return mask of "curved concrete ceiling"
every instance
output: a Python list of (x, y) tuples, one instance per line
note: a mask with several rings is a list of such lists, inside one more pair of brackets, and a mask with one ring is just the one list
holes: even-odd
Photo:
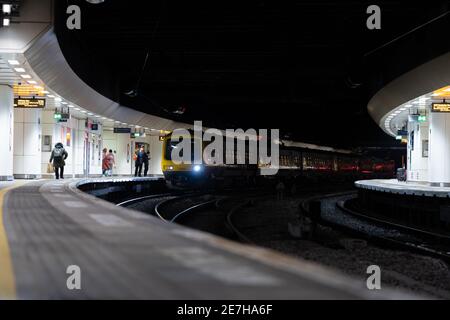
[(51, 29), (34, 42), (24, 53), (29, 65), (44, 84), (53, 91), (65, 99), (91, 112), (105, 117), (122, 121), (131, 124), (161, 130), (172, 130), (176, 128), (182, 128), (189, 127), (189, 125), (137, 111), (119, 104), (100, 94), (80, 79), (71, 68), (65, 58), (61, 50), (54, 32)]
[(386, 129), (383, 124), (383, 120), (388, 114), (399, 106), (420, 96), (427, 94), (450, 84), (450, 53), (446, 53), (414, 69), (391, 82), (375, 94), (369, 102), (367, 107), (370, 115), (381, 128), (387, 133)]

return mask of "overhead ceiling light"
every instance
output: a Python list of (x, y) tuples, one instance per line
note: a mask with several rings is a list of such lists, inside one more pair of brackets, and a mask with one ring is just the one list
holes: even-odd
[(61, 104), (66, 105), (67, 105), (67, 102), (63, 101), (62, 100)]
[(100, 116), (99, 115), (95, 115), (96, 118), (100, 118)]
[(83, 110), (79, 110), (83, 113), (87, 113), (87, 111)]
[(10, 19), (8, 18), (3, 18), (3, 26), (5, 27), (10, 26)]
[(62, 100), (62, 98), (58, 97), (56, 97), (55, 100), (57, 102), (61, 102)]
[(41, 86), (36, 86), (38, 85), (34, 86), (34, 88), (38, 90), (42, 90), (44, 88)]
[(42, 94), (48, 94), (50, 92), (46, 91), (42, 91)]
[(89, 112), (88, 115), (90, 116), (94, 115), (93, 114)]
[(19, 65), (20, 64), (19, 61), (15, 60), (8, 60), (8, 63), (11, 65)]
[(74, 109), (78, 111), (80, 111), (80, 108), (75, 107)]
[(25, 79), (31, 79), (32, 77), (30, 75), (26, 74), (25, 75), (21, 75), (22, 78)]
[(37, 84), (37, 82), (33, 80), (26, 81), (30, 84)]
[(121, 121), (116, 121), (114, 122), (119, 124), (120, 122)]
[(50, 94), (46, 96), (50, 98), (55, 98), (55, 96)]
[(14, 68), (15, 71), (19, 73), (23, 73), (27, 71), (23, 68)]
[(70, 104), (67, 106), (70, 108), (74, 108), (74, 106)]
[(107, 118), (103, 117), (102, 116), (102, 120), (107, 120)]
[(409, 108), (413, 106), (410, 104), (405, 105), (406, 108)]
[(402, 111), (405, 111), (406, 109), (406, 107), (403, 107), (398, 110)]
[(2, 8), (3, 13), (8, 14), (12, 13), (11, 12), (11, 6), (12, 8), (11, 4), (4, 4), (3, 3)]

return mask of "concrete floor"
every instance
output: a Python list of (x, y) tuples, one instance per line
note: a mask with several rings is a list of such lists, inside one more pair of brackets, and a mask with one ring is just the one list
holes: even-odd
[[(365, 282), (358, 281), (316, 264), (282, 255), (272, 251), (243, 245), (181, 226), (165, 223), (152, 216), (122, 208), (85, 194), (75, 188), (75, 180), (43, 180), (29, 182), (10, 190), (4, 194), (2, 213), (4, 238), (0, 237), (0, 269), (6, 270), (0, 278), (0, 298), (23, 299), (327, 299), (412, 298), (402, 293), (388, 289), (378, 290), (367, 290)], [(79, 269), (81, 289), (68, 289), (77, 284), (75, 278)], [(11, 186), (11, 183), (1, 183), (0, 187)], [(8, 262), (12, 267), (8, 274)]]

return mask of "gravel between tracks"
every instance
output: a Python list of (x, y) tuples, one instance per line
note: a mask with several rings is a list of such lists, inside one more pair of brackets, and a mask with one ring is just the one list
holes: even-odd
[(344, 234), (327, 227), (319, 227), (317, 231), (317, 241), (302, 240), (293, 238), (289, 233), (287, 224), (296, 220), (296, 216), (302, 197), (291, 197), (281, 201), (277, 201), (272, 197), (268, 197), (254, 201), (253, 205), (242, 209), (235, 218), (239, 226), (249, 238), (259, 245), (326, 265), (340, 270), (365, 282), (368, 276), (366, 272), (368, 265), (380, 265), (382, 284), (392, 287), (398, 287), (435, 298), (450, 299), (450, 275), (449, 266), (441, 260), (404, 251), (392, 250), (375, 246), (371, 244), (353, 245), (354, 241)]

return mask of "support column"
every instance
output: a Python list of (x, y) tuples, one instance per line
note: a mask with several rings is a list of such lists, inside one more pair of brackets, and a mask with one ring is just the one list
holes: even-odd
[(429, 142), (429, 122), (408, 121), (408, 132), (407, 163), (408, 181), (423, 182), (429, 181), (428, 180)]
[(41, 178), (42, 174), (41, 165), (41, 133), (42, 135), (41, 120), (42, 113), (41, 109), (14, 109), (14, 168), (13, 172), (16, 179), (32, 179)]
[(432, 186), (450, 186), (450, 114), (446, 113), (436, 113), (430, 112), (430, 126), (429, 139), (430, 143), (429, 158), (429, 181)]
[(12, 88), (6, 85), (0, 85), (0, 180), (4, 181), (7, 180), (13, 180), (13, 133), (14, 127), (13, 90)]

